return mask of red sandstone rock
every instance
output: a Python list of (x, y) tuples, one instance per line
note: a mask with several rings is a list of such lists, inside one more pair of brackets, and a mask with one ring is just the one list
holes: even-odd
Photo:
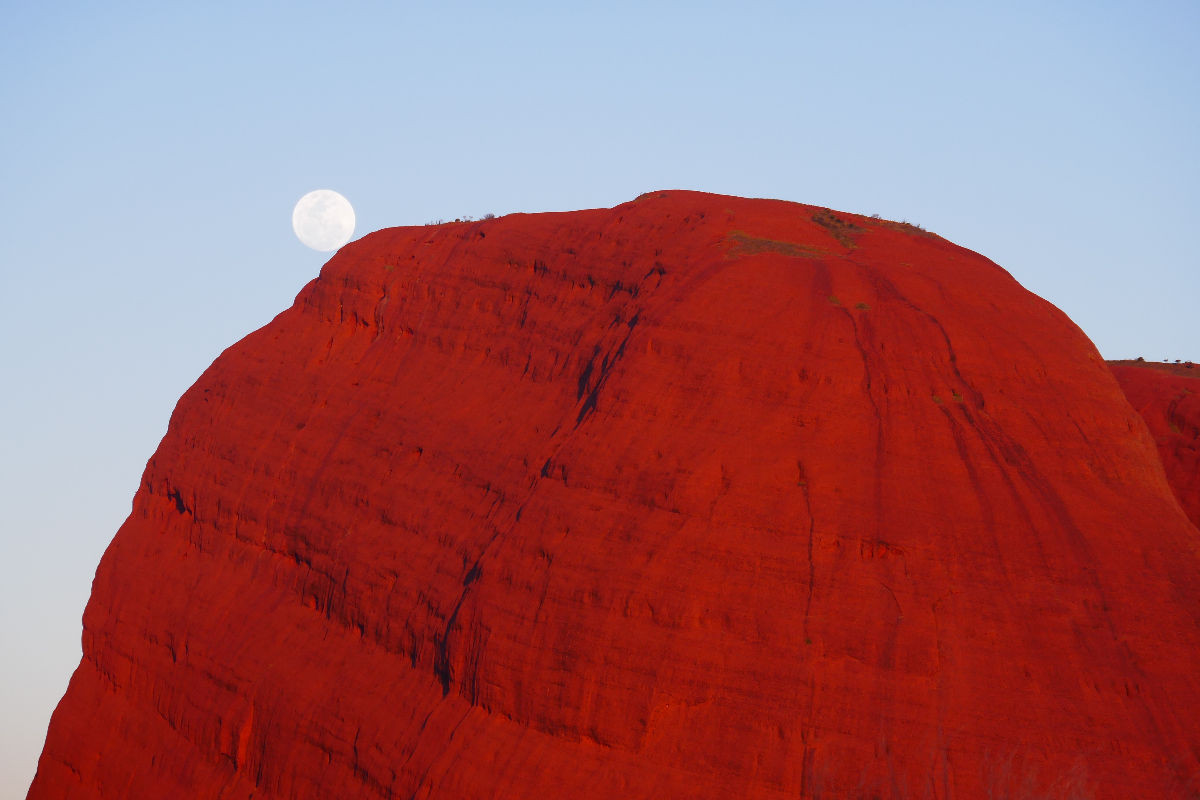
[(341, 250), (275, 321), (226, 351), (182, 398), (123, 525), (101, 562), (84, 620), (84, 658), (53, 718), (30, 798), (397, 798), (1182, 798), (1200, 789), (1200, 539), (1173, 496), (1149, 434), (1092, 344), (1066, 317), (981, 256), (910, 227), (788, 203), (669, 191), (601, 210), (381, 231)]
[(1142, 415), (1155, 441), (1169, 481), (1181, 505), (1193, 523), (1200, 528), (1200, 367), (1123, 361), (1110, 363), (1110, 367), (1133, 407)]

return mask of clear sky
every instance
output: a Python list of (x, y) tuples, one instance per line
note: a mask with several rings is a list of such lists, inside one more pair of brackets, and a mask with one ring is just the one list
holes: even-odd
[(24, 797), (53, 707), (80, 657), (80, 618), (98, 559), (126, 514), (146, 461), (162, 436), (174, 403), (220, 351), (283, 310), (325, 259), (296, 241), (289, 222), (294, 201), (313, 188), (334, 188), (355, 204), (358, 236), (380, 228), (469, 215), (611, 206), (653, 189), (678, 188), (786, 199), (914, 222), (991, 258), (1076, 320), (1107, 357), (1200, 358), (1200, 264), (1192, 243), (1200, 210), (1200, 56), (1200, 4), (1181, 2), (1048, 2), (528, 3), (4, 3), (0, 45), (0, 330), (3, 354), (0, 413), (0, 798)]

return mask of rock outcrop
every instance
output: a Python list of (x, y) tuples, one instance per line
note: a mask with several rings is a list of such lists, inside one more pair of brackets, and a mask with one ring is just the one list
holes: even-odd
[(1200, 537), (1171, 492), (1152, 439), (1098, 352), (1073, 323), (985, 258), (911, 226), (783, 202), (664, 191), (609, 209), (379, 231), (343, 248), (275, 321), (225, 351), (180, 401), (123, 524), (101, 562), (84, 619), (84, 656), (53, 718), (30, 798), (1098, 798), (1185, 798), (1200, 790)]
[(1133, 407), (1142, 415), (1155, 441), (1169, 481), (1181, 505), (1193, 523), (1200, 528), (1200, 368), (1189, 362), (1187, 366), (1130, 361), (1109, 362), (1113, 372)]

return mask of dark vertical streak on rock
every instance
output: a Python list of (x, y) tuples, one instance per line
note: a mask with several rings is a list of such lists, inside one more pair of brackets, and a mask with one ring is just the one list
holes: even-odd
[(803, 631), (805, 643), (811, 645), (811, 638), (809, 628), (809, 623), (815, 587), (815, 566), (814, 555), (815, 521), (810, 498), (808, 476), (801, 461), (797, 459), (798, 479), (798, 484), (804, 500), (805, 512), (808, 518), (808, 540), (807, 544), (808, 566), (808, 582), (803, 621)]

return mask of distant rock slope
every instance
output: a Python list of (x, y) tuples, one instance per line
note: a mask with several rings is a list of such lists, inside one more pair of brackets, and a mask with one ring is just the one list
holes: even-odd
[(1142, 415), (1155, 441), (1169, 481), (1181, 505), (1194, 524), (1200, 527), (1200, 367), (1191, 364), (1187, 367), (1146, 362), (1119, 361), (1109, 363), (1113, 372), (1133, 407)]
[(84, 656), (53, 718), (30, 798), (1121, 798), (1186, 798), (1200, 790), (1200, 540), (1169, 488), (1152, 439), (1093, 345), (1066, 317), (984, 258), (916, 228), (797, 204), (663, 191), (608, 209), (380, 231), (342, 249), (276, 320), (226, 351), (181, 399), (124, 523), (101, 562), (84, 619)]

